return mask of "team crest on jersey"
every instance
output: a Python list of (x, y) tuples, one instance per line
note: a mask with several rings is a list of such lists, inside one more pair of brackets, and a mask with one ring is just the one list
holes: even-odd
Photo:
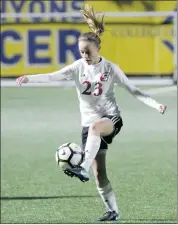
[(109, 77), (109, 72), (106, 72), (102, 74), (100, 78), (100, 81), (108, 81)]

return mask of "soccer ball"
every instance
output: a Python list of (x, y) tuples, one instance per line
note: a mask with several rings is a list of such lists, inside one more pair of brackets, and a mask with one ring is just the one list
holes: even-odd
[(78, 165), (82, 162), (83, 156), (82, 150), (79, 145), (78, 145), (74, 143), (66, 143), (60, 146), (59, 146), (56, 152), (55, 156), (57, 164), (64, 169), (65, 168), (73, 168), (73, 167)]

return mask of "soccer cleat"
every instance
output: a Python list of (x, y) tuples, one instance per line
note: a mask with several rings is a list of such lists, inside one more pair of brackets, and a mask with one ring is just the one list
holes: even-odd
[(89, 180), (89, 176), (87, 171), (83, 168), (80, 166), (72, 168), (67, 168), (63, 170), (65, 174), (67, 174), (69, 176), (73, 177), (73, 176), (77, 177), (83, 182), (85, 182)]
[(99, 217), (98, 221), (115, 221), (119, 220), (119, 214), (114, 211), (108, 211), (105, 213), (104, 214), (100, 219)]

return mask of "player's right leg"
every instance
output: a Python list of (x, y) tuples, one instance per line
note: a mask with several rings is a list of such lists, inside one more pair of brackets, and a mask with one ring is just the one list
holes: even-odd
[[(91, 166), (100, 148), (100, 146), (103, 141), (109, 144), (112, 143), (112, 139), (119, 133), (121, 128), (123, 124), (122, 122), (122, 118), (119, 116), (109, 116), (109, 115), (93, 122), (88, 129), (87, 133), (87, 137), (85, 139), (85, 156), (83, 161), (79, 167), (73, 168), (66, 168), (64, 171), (67, 175), (73, 177), (73, 176), (77, 177), (82, 181), (84, 182), (89, 180), (89, 175), (88, 173)], [(102, 141), (101, 139), (102, 136)]]
[(114, 125), (113, 120), (112, 122), (110, 118), (102, 118), (98, 120), (97, 120), (92, 123), (88, 129), (88, 131), (85, 149), (85, 156), (83, 161), (80, 167), (72, 168), (68, 168), (64, 169), (64, 173), (72, 177), (74, 176), (79, 178), (80, 180), (84, 182), (89, 180), (89, 175), (88, 173), (91, 166), (100, 148), (101, 140), (101, 135), (106, 136), (112, 133), (114, 129)]
[[(76, 166), (78, 167), (71, 169), (73, 170), (72, 173), (70, 169), (64, 169), (64, 173), (67, 174), (67, 175), (72, 177), (76, 176), (83, 182), (88, 181), (89, 179), (89, 175), (87, 171), (83, 168), (79, 166), (80, 167)], [(84, 153), (85, 148), (88, 135), (88, 133), (89, 127), (83, 127), (81, 135), (82, 141), (82, 147), (84, 155), (85, 157), (85, 151)]]
[(106, 149), (100, 149), (96, 157), (93, 162), (92, 167), (95, 178), (97, 189), (106, 207), (106, 212), (103, 216), (98, 219), (100, 221), (116, 221), (119, 219), (119, 215), (118, 208), (114, 192), (113, 192), (111, 184), (107, 176), (106, 167)]

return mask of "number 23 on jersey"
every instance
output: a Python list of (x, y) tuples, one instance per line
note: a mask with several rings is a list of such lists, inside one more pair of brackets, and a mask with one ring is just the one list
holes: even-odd
[(103, 92), (102, 85), (103, 87), (102, 83), (98, 82), (95, 82), (94, 89), (94, 90), (92, 93), (91, 84), (89, 81), (85, 81), (82, 83), (85, 87), (85, 89), (82, 93), (82, 94), (87, 95), (91, 95), (98, 96), (102, 94)]

